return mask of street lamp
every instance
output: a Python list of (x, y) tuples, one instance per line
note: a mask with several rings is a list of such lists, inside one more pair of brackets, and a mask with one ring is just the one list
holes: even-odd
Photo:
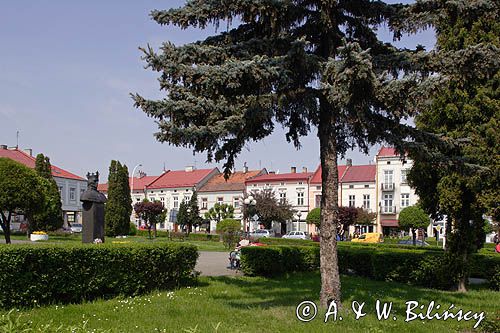
[[(131, 177), (131, 189), (130, 187), (131, 193), (131, 197), (133, 201), (134, 182), (134, 176), (135, 172), (138, 167), (142, 167), (142, 164), (137, 164), (133, 169)], [(138, 228), (140, 225), (140, 220), (138, 224)]]
[(299, 231), (300, 229), (300, 221), (302, 214), (300, 211), (297, 213), (298, 220), (297, 229), (296, 231)]
[(243, 204), (245, 205), (246, 212), (247, 212), (246, 216), (247, 222), (247, 226), (246, 231), (249, 232), (250, 232), (250, 218), (249, 213), (248, 211), (250, 206), (254, 206), (256, 205), (256, 201), (253, 196), (250, 195), (243, 200)]

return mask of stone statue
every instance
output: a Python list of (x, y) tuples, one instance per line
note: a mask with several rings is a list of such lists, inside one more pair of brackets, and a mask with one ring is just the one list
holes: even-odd
[(97, 171), (95, 174), (87, 173), (87, 189), (81, 196), (80, 201), (82, 201), (83, 211), (83, 220), (82, 243), (104, 242), (104, 204), (107, 200), (104, 194), (98, 191), (97, 187), (99, 179), (99, 174)]

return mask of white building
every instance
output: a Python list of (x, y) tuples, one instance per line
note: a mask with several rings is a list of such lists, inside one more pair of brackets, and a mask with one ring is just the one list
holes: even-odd
[[(249, 180), (261, 175), (267, 174), (267, 169), (249, 171), (246, 166), (243, 171), (234, 171), (226, 181), (223, 174), (215, 175), (202, 186), (198, 191), (198, 201), (201, 216), (204, 216), (205, 213), (217, 203), (222, 204), (226, 204), (234, 207), (234, 218), (239, 219), (243, 222), (242, 208), (243, 200), (246, 196), (245, 181)], [(210, 221), (210, 231), (215, 231), (216, 227), (216, 221)]]
[[(313, 174), (304, 167), (301, 173), (296, 173), (296, 167), (292, 167), (290, 173), (279, 174), (271, 173), (253, 178), (246, 181), (246, 190), (247, 194), (264, 190), (270, 190), (274, 192), (277, 199), (281, 201), (286, 201), (291, 204), (293, 209), (297, 212), (293, 220), (289, 221), (279, 229), (273, 226), (278, 234), (284, 234), (290, 231), (308, 231), (308, 226), (305, 220), (309, 209), (309, 181)], [(257, 227), (254, 222), (251, 229), (252, 231)]]
[[(194, 191), (197, 191), (205, 185), (211, 178), (220, 174), (218, 168), (206, 169), (196, 169), (191, 166), (182, 170), (166, 171), (145, 187), (145, 195), (148, 200), (152, 201), (156, 200), (162, 202), (167, 211), (167, 218), (164, 224), (160, 224), (159, 228), (170, 230), (178, 231), (178, 225), (175, 224), (178, 210), (181, 202), (189, 202)], [(199, 195), (197, 200), (201, 201)]]

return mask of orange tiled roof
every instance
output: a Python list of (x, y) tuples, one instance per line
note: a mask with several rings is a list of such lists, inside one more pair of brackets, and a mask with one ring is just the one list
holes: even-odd
[(245, 181), (253, 178), (263, 173), (268, 173), (265, 169), (261, 170), (254, 170), (245, 172), (241, 171), (235, 172), (230, 175), (229, 179), (225, 179), (223, 174), (220, 174), (212, 178), (203, 186), (199, 190), (199, 192), (208, 192), (231, 191), (243, 191), (245, 188)]
[[(144, 190), (147, 185), (148, 185), (158, 178), (160, 176), (146, 176), (142, 177), (134, 177), (133, 187), (134, 187), (133, 191)], [(98, 184), (98, 190), (106, 193), (108, 189), (108, 184), (106, 183), (101, 183), (103, 184)], [(132, 186), (132, 179), (133, 178), (129, 177), (129, 184), (131, 188)]]

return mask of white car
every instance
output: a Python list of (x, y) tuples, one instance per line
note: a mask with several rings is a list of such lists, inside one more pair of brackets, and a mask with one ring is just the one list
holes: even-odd
[(82, 232), (82, 228), (83, 228), (82, 224), (77, 223), (73, 223), (70, 228), (73, 233), (80, 233)]
[(305, 240), (309, 239), (309, 235), (306, 232), (302, 231), (293, 231), (289, 232), (281, 238), (288, 239), (300, 239)]
[(250, 237), (256, 238), (260, 238), (262, 237), (264, 238), (275, 237), (275, 233), (274, 230), (264, 229), (259, 229), (250, 233)]

